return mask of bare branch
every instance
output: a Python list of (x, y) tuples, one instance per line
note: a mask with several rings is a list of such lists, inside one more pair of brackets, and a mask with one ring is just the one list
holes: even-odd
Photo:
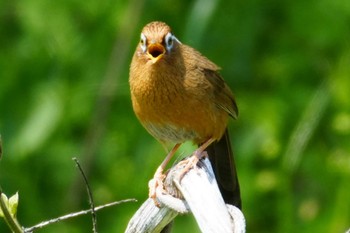
[[(30, 233), (36, 230), (44, 227), (50, 224), (60, 222), (60, 221), (76, 217), (82, 215), (91, 213), (93, 211), (90, 209), (86, 210), (68, 214), (57, 218), (42, 222), (34, 226), (27, 228), (23, 229), (25, 233)], [(135, 199), (126, 199), (124, 200), (118, 201), (110, 203), (96, 207), (93, 209), (96, 211), (102, 210), (102, 209), (116, 205), (127, 202), (137, 202), (137, 200)]]
[(230, 205), (226, 206), (219, 191), (215, 177), (212, 168), (208, 159), (204, 159), (198, 163), (196, 168), (192, 169), (179, 181), (179, 176), (183, 169), (183, 163), (174, 167), (170, 170), (164, 183), (165, 188), (171, 195), (176, 196), (171, 198), (168, 194), (163, 194), (161, 190), (157, 192), (157, 200), (162, 206), (159, 208), (155, 206), (153, 200), (149, 199), (144, 203), (131, 219), (125, 232), (128, 233), (134, 232), (145, 233), (158, 233), (180, 213), (183, 213), (190, 209), (194, 216), (202, 232), (207, 233), (219, 232), (236, 233), (245, 233), (245, 221), (243, 213), (237, 208)]
[(91, 211), (93, 227), (93, 232), (96, 233), (97, 233), (97, 220), (94, 203), (92, 193), (86, 176), (77, 158), (75, 156), (73, 159), (76, 164), (84, 180), (85, 185), (87, 190), (89, 200), (90, 208), (91, 206)]

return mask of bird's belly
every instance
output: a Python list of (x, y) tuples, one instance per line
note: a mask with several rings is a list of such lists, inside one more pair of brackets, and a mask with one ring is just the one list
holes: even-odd
[(133, 88), (132, 97), (133, 107), (136, 114), (140, 121), (150, 134), (161, 141), (180, 143), (187, 141), (192, 141), (197, 144), (203, 143), (210, 138), (220, 139), (224, 132), (227, 125), (228, 118), (228, 114), (216, 106), (212, 99), (211, 95), (201, 93), (201, 95), (195, 94), (192, 87), (190, 91), (182, 87), (174, 89), (174, 86), (166, 86), (166, 88), (158, 89), (149, 83), (146, 85)]
[(198, 138), (198, 134), (194, 131), (179, 127), (169, 124), (157, 124), (148, 122), (147, 124), (145, 121), (144, 126), (149, 132), (151, 134), (156, 138), (160, 139), (159, 140), (167, 142), (182, 143), (186, 141), (194, 140), (194, 139)]

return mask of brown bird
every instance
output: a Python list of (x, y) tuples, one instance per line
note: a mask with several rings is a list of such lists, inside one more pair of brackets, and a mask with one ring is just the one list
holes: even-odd
[(173, 34), (170, 27), (162, 22), (151, 22), (143, 28), (140, 41), (135, 52), (131, 63), (129, 80), (133, 107), (135, 114), (149, 133), (163, 144), (169, 142), (176, 144), (157, 170), (154, 177), (155, 182), (154, 187), (150, 187), (150, 197), (155, 198), (155, 188), (162, 185), (164, 177), (163, 172), (167, 164), (181, 144), (186, 141), (192, 141), (200, 146), (193, 155), (193, 166), (206, 151), (212, 164), (222, 195), (226, 203), (233, 204), (240, 208), (241, 204), (240, 193), (236, 170), (230, 143), (227, 127), (229, 117), (237, 118), (238, 110), (233, 94), (218, 72), (219, 67), (194, 49), (180, 42)]

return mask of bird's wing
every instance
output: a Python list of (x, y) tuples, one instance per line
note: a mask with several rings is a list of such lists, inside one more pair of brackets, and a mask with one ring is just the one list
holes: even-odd
[(238, 114), (238, 108), (234, 97), (232, 92), (218, 72), (210, 69), (203, 69), (203, 73), (204, 73), (206, 78), (210, 83), (213, 87), (213, 93), (215, 100), (217, 106), (222, 109), (226, 111), (229, 115), (235, 119), (237, 118)]

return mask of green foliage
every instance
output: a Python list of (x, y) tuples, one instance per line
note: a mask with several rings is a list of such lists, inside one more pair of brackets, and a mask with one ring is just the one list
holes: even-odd
[(23, 232), (22, 228), (18, 222), (16, 218), (17, 210), (19, 201), (19, 197), (18, 192), (14, 195), (9, 198), (3, 193), (2, 193), (0, 189), (0, 217), (3, 218), (6, 223), (13, 233), (21, 233)]
[[(0, 164), (0, 185), (6, 193), (21, 191), (21, 204), (17, 214), (21, 223), (27, 226), (71, 212), (88, 208), (87, 198), (82, 180), (71, 159), (77, 156), (88, 174), (96, 205), (135, 196), (141, 203), (147, 196), (147, 182), (165, 155), (162, 146), (146, 133), (132, 112), (128, 82), (128, 67), (142, 27), (151, 20), (162, 20), (168, 23), (181, 41), (196, 48), (222, 68), (221, 74), (235, 93), (240, 113), (239, 120), (229, 123), (242, 191), (243, 207), (249, 232), (343, 232), (350, 227), (350, 58), (350, 5), (348, 0), (226, 1), (60, 1), (28, 0), (2, 2), (0, 10), (0, 131), (3, 143), (3, 155)], [(140, 204), (127, 203), (97, 213), (99, 232), (123, 232), (130, 217)], [(47, 227), (41, 232), (91, 232), (91, 217), (81, 217)], [(191, 217), (176, 218), (174, 232), (196, 232), (196, 227)], [(8, 232), (6, 225), (0, 221), (0, 232)]]
[[(18, 191), (17, 193), (9, 198), (5, 195), (6, 194), (1, 193), (1, 197), (0, 197), (3, 201), (5, 205), (6, 209), (8, 209), (9, 214), (13, 217), (15, 217), (17, 213), (18, 201)], [(4, 217), (4, 214), (2, 209), (0, 209), (0, 217)]]

